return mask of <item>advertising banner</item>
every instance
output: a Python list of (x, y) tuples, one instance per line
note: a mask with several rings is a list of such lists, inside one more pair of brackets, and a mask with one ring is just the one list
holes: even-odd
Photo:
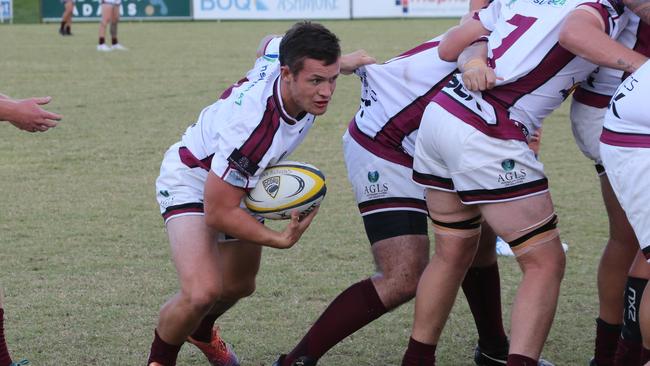
[(352, 18), (383, 18), (406, 17), (458, 17), (468, 12), (469, 6), (469, 0), (353, 0)]
[(350, 19), (350, 12), (351, 6), (350, 0), (193, 0), (193, 11), (194, 19), (255, 19), (259, 20), (278, 19)]
[[(123, 20), (153, 20), (176, 19), (191, 19), (190, 0), (122, 0), (120, 7), (120, 15)], [(74, 11), (73, 13), (74, 21), (95, 20), (101, 19), (101, 0), (76, 0), (74, 4)], [(43, 21), (60, 21), (61, 16), (64, 8), (61, 0), (41, 0)]]
[(11, 21), (13, 17), (13, 11), (12, 0), (0, 0), (0, 22)]

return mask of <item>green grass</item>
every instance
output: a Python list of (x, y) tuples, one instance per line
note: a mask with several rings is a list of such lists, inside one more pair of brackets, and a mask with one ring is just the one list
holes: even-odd
[[(127, 23), (120, 26), (120, 38), (130, 52), (102, 54), (95, 51), (97, 24), (75, 24), (75, 37), (59, 37), (56, 25), (20, 25), (3, 27), (0, 33), (1, 92), (18, 98), (51, 94), (55, 99), (48, 108), (65, 116), (59, 127), (45, 134), (28, 134), (0, 123), (0, 203), (0, 282), (6, 291), (6, 333), (14, 356), (31, 358), (33, 365), (142, 365), (146, 359), (160, 305), (177, 290), (177, 282), (153, 189), (162, 155), (206, 105), (210, 104), (228, 84), (237, 80), (251, 67), (258, 40), (265, 34), (285, 31), (289, 22), (196, 22), (192, 23)], [(226, 339), (234, 344), (245, 365), (269, 365), (279, 352), (287, 352), (332, 299), (347, 286), (370, 275), (374, 268), (343, 165), (340, 139), (358, 104), (359, 81), (354, 77), (342, 77), (329, 112), (321, 119), (293, 158), (314, 163), (328, 175), (329, 193), (315, 222), (298, 245), (287, 251), (265, 250), (256, 293), (233, 308), (220, 321)], [(570, 244), (566, 275), (556, 319), (543, 355), (559, 365), (585, 364), (591, 355), (597, 306), (595, 276), (598, 258), (607, 236), (607, 223), (593, 167), (573, 146), (566, 105), (547, 121), (542, 151), (557, 208), (563, 239)], [(398, 365), (411, 331), (412, 304), (388, 314), (338, 345), (319, 364), (323, 365)], [(326, 22), (342, 38), (345, 52), (363, 47), (383, 61), (449, 27), (453, 21), (411, 20)], [(470, 365), (477, 334), (464, 299), (459, 299), (445, 330), (438, 352), (440, 365)], [(511, 258), (500, 258), (505, 319), (520, 275), (518, 267)], [(204, 359), (191, 347), (185, 346), (180, 354), (179, 365), (206, 365)]]

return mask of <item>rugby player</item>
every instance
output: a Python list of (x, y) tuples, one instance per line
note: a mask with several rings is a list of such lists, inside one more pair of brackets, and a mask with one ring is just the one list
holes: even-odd
[[(463, 75), (456, 75), (425, 110), (416, 144), (413, 171), (413, 179), (427, 188), (427, 206), (434, 223), (436, 251), (421, 278), (417, 290), (413, 331), (401, 365), (435, 365), (435, 349), (463, 277), (476, 251), (481, 224), (484, 219), (511, 247), (524, 273), (512, 310), (511, 340), (507, 365), (536, 365), (553, 319), (566, 262), (556, 226), (557, 222), (543, 169), (526, 143), (531, 132), (540, 129), (543, 118), (560, 105), (576, 82), (584, 79), (594, 67), (589, 61), (612, 67), (631, 69), (645, 58), (612, 40), (620, 32), (621, 10), (605, 3), (582, 1), (552, 2), (512, 2), (497, 0), (470, 21), (447, 33), (439, 48), (440, 57), (450, 61), (456, 59), (464, 47), (487, 36), (490, 60), (479, 54), (457, 60)], [(481, 91), (496, 84), (495, 89)]]
[[(294, 349), (276, 361), (276, 366), (313, 365), (330, 349), (345, 338), (389, 311), (414, 298), (418, 280), (428, 261), (430, 244), (427, 233), (427, 212), (423, 189), (410, 179), (414, 144), (422, 114), (431, 97), (440, 90), (457, 70), (456, 64), (440, 60), (437, 53), (440, 36), (426, 42), (382, 64), (364, 66), (356, 71), (362, 83), (360, 107), (343, 138), (346, 166), (377, 269), (374, 275), (351, 286), (334, 299)], [(499, 274), (495, 251), (495, 235), (486, 224), (483, 229), (479, 251), (463, 282), (463, 288), (478, 329), (479, 339), (474, 361), (479, 365), (496, 365), (507, 358), (508, 342), (502, 323)], [(483, 4), (474, 2), (472, 6), (479, 9)]]
[(300, 219), (295, 211), (286, 228), (279, 232), (265, 227), (261, 219), (252, 215), (241, 203), (246, 191), (254, 187), (264, 169), (289, 155), (303, 140), (317, 116), (325, 113), (334, 92), (339, 71), (350, 73), (359, 66), (375, 60), (358, 51), (341, 57), (338, 38), (321, 24), (302, 22), (296, 24), (282, 37), (267, 37), (260, 47), (254, 68), (241, 80), (225, 91), (219, 100), (202, 111), (196, 123), (187, 129), (181, 140), (166, 152), (156, 184), (157, 196), (170, 240), (173, 260), (178, 273), (181, 290), (162, 307), (148, 362), (150, 366), (174, 366), (182, 344), (187, 340), (200, 348), (213, 366), (238, 366), (237, 357), (219, 336), (214, 325), (216, 320), (239, 300), (253, 294), (263, 246), (284, 249), (294, 245), (310, 224), (317, 210)]
[[(99, 39), (97, 47), (97, 50), (103, 52), (108, 52), (115, 50), (126, 51), (128, 49), (119, 43), (117, 35), (118, 25), (120, 17), (120, 9), (122, 0), (101, 0), (101, 4), (102, 18), (99, 27)], [(111, 42), (112, 46), (108, 46), (105, 42), (106, 27), (110, 24)]]
[[(600, 158), (599, 143), (606, 108), (615, 90), (629, 73), (610, 68), (600, 67), (574, 92), (571, 107), (571, 124), (576, 143), (585, 156), (594, 162), (601, 186), (601, 191), (608, 217), (610, 234), (599, 264), (598, 275), (599, 314), (596, 320), (596, 333), (594, 355), (590, 366), (613, 366), (638, 365), (641, 354), (642, 341), (637, 316), (642, 294), (650, 274), (650, 269), (638, 254), (639, 247), (633, 230), (611, 187)], [(617, 39), (620, 43), (650, 57), (650, 27), (632, 13), (628, 24)], [(630, 267), (634, 259), (634, 266)]]

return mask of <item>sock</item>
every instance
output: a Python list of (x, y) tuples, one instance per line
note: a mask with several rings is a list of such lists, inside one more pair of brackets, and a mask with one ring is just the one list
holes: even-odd
[(99, 45), (101, 45), (105, 44), (105, 39), (104, 37), (100, 37), (99, 40)]
[(66, 34), (70, 35), (71, 33), (71, 26), (66, 26), (65, 31)]
[(0, 308), (0, 366), (10, 366), (12, 362), (7, 346), (5, 339), (4, 328), (4, 309)]
[(159, 337), (156, 329), (155, 331), (155, 337), (151, 347), (151, 349), (147, 364), (148, 365), (152, 362), (157, 362), (165, 366), (175, 366), (176, 364), (177, 356), (180, 350), (182, 345), (172, 345), (167, 343)]
[(508, 348), (507, 336), (503, 327), (500, 291), (500, 278), (497, 262), (493, 264), (485, 267), (471, 267), (468, 271), (462, 283), (462, 288), (467, 300), (475, 321), (479, 337), (479, 347), (488, 353)]
[(595, 319), (597, 324), (594, 357), (596, 364), (600, 366), (609, 366), (613, 365), (617, 345), (621, 330), (621, 325), (615, 325), (607, 323), (599, 318)]
[(523, 355), (515, 354), (509, 354), (508, 357), (507, 362), (507, 366), (536, 366), (538, 365), (538, 361), (536, 360)]
[(410, 338), (408, 346), (403, 358), (401, 366), (435, 366), (435, 357), (436, 345), (431, 345), (425, 344)]
[(640, 362), (642, 343), (642, 338), (639, 323), (639, 317), (641, 299), (648, 280), (632, 277), (628, 277), (625, 290), (624, 301), (623, 325), (616, 349), (614, 361), (614, 365), (636, 365)]
[(118, 39), (115, 37), (113, 37), (112, 40), (112, 45), (114, 45), (118, 43)]
[(65, 27), (65, 21), (62, 21), (60, 27), (60, 31), (63, 31)]
[(212, 314), (207, 314), (203, 319), (195, 331), (191, 335), (192, 338), (201, 342), (210, 343), (212, 336), (212, 330), (217, 319), (220, 315)]
[(306, 356), (312, 359), (317, 360), (331, 348), (345, 338), (379, 317), (388, 311), (381, 301), (371, 280), (366, 279), (351, 286), (340, 294), (321, 315), (296, 347), (285, 358), (283, 365), (290, 365), (297, 357)]

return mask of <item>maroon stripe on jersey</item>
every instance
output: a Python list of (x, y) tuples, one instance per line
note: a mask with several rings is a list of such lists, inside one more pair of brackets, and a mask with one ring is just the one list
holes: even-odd
[(250, 81), (246, 78), (242, 78), (244, 79), (240, 79), (237, 83), (233, 84), (222, 93), (219, 99), (222, 100), (227, 99), (232, 93), (233, 89), (240, 86), (244, 83), (248, 81)]
[(367, 201), (363, 202), (358, 205), (360, 213), (363, 214), (374, 211), (384, 209), (401, 209), (416, 209), (421, 210), (426, 212), (427, 210), (426, 201), (410, 198), (386, 198), (384, 199), (379, 199)]
[(203, 203), (187, 203), (184, 204), (173, 206), (168, 207), (162, 215), (163, 219), (166, 220), (171, 217), (177, 215), (187, 213), (204, 213)]
[(454, 185), (452, 179), (448, 178), (440, 177), (435, 175), (422, 173), (418, 172), (414, 170), (413, 173), (412, 178), (415, 182), (425, 186), (436, 187), (441, 188), (447, 190), (455, 190)]
[(483, 93), (484, 99), (489, 101), (489, 97), (493, 97), (502, 104), (507, 109), (511, 107), (521, 98), (539, 88), (551, 79), (571, 61), (576, 57), (557, 43), (545, 56), (538, 65), (526, 75), (519, 79), (510, 83), (499, 86), (489, 91)]
[(190, 168), (194, 168), (198, 167), (203, 169), (209, 171), (211, 167), (212, 157), (213, 159), (214, 154), (211, 155), (205, 158), (200, 160), (194, 156), (188, 148), (184, 147), (180, 147), (178, 152), (181, 162)]
[(603, 108), (607, 107), (611, 98), (611, 95), (605, 95), (593, 92), (585, 89), (579, 86), (575, 91), (573, 95), (574, 100), (578, 102), (592, 107), (599, 108)]
[[(280, 116), (278, 112), (279, 106), (274, 101), (272, 96), (267, 99), (267, 107), (259, 124), (244, 143), (238, 150), (239, 159), (244, 159), (247, 167), (258, 167), (260, 162), (272, 144), (275, 136), (280, 126)], [(256, 173), (251, 169), (246, 169), (246, 167), (237, 167), (234, 161), (230, 162), (234, 164), (233, 167), (249, 175), (253, 175)]]
[[(280, 78), (278, 77), (274, 83), (273, 88), (274, 92), (273, 93), (273, 99), (275, 103), (276, 108), (281, 118), (287, 123), (294, 126), (296, 120), (287, 114), (286, 114), (284, 108), (283, 110), (283, 105), (280, 100), (279, 82)], [(304, 119), (304, 114), (303, 117)]]
[(367, 150), (380, 157), (391, 162), (411, 168), (413, 163), (412, 157), (403, 150), (402, 143), (404, 139), (419, 128), (423, 114), (431, 99), (435, 95), (446, 85), (451, 77), (458, 70), (454, 70), (433, 86), (424, 94), (405, 107), (386, 122), (380, 131), (378, 131), (374, 138), (368, 136), (359, 129), (354, 118), (351, 122), (348, 129), (352, 138)]
[(426, 42), (415, 47), (399, 55), (393, 59), (388, 61), (387, 63), (394, 60), (404, 58), (424, 51), (438, 46), (440, 42), (438, 41), (433, 41), (431, 42)]
[(447, 111), (462, 121), (472, 126), (488, 136), (503, 139), (510, 139), (526, 141), (526, 137), (523, 132), (521, 124), (508, 118), (506, 109), (496, 103), (491, 103), (497, 115), (497, 124), (490, 124), (477, 114), (450, 96), (444, 90), (433, 97), (433, 102), (437, 103)]
[(413, 158), (404, 151), (400, 149), (396, 149), (392, 146), (388, 146), (380, 143), (363, 133), (358, 127), (354, 119), (350, 123), (348, 129), (351, 137), (364, 148), (374, 154), (381, 158), (396, 164), (411, 168), (413, 163)]
[(614, 146), (626, 147), (643, 148), (650, 148), (650, 135), (646, 134), (623, 133), (603, 128), (600, 140), (603, 143)]
[(486, 189), (463, 191), (456, 191), (464, 203), (487, 201), (500, 201), (504, 200), (515, 199), (548, 190), (548, 181), (546, 177), (538, 180), (500, 189)]

